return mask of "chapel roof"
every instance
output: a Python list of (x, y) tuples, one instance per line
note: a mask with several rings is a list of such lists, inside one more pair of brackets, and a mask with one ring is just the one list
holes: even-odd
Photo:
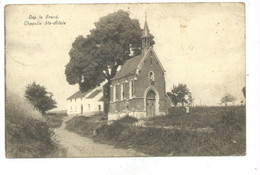
[(117, 80), (126, 77), (130, 75), (134, 75), (136, 74), (136, 70), (141, 68), (140, 67), (144, 64), (143, 63), (147, 56), (150, 52), (154, 52), (153, 53), (159, 64), (159, 65), (164, 72), (165, 72), (165, 70), (162, 65), (155, 52), (154, 51), (152, 45), (144, 55), (142, 54), (135, 57), (126, 61), (121, 68), (116, 74), (112, 80)]
[(139, 56), (136, 56), (131, 59), (127, 60), (123, 66), (121, 68), (116, 74), (112, 80), (114, 80), (122, 78), (132, 74), (135, 74), (136, 73), (136, 69), (140, 62), (143, 57), (141, 55), (137, 55)]

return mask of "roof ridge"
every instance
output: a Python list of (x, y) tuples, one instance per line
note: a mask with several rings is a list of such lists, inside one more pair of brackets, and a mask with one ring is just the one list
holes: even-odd
[(81, 92), (83, 91), (79, 90), (74, 93), (72, 93), (74, 94), (67, 98), (67, 100), (69, 100), (79, 98), (83, 98), (84, 97), (89, 93), (90, 93), (92, 89), (89, 90), (85, 92)]

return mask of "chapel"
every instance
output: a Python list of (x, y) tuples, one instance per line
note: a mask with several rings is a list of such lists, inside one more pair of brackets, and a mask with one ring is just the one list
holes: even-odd
[(116, 120), (127, 115), (137, 118), (142, 118), (166, 114), (167, 111), (170, 104), (170, 100), (166, 93), (165, 74), (165, 70), (162, 65), (151, 44), (151, 37), (146, 19), (145, 18), (144, 28), (142, 34), (142, 47), (141, 54), (130, 59), (126, 61), (124, 65), (121, 68), (116, 74), (111, 81), (110, 92), (110, 98), (109, 107), (108, 120)]

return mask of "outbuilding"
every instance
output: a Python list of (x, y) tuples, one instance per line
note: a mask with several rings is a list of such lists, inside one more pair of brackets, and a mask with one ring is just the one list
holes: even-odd
[(84, 92), (78, 91), (72, 95), (68, 98), (67, 99), (67, 114), (70, 115), (79, 115), (90, 116), (96, 114), (105, 112), (104, 111), (103, 91), (104, 90), (100, 87), (97, 87), (97, 88), (89, 90), (90, 91)]

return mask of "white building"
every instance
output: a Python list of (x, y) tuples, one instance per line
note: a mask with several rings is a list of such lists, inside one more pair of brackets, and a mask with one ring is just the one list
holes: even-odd
[(103, 91), (101, 87), (97, 87), (97, 88), (84, 92), (78, 91), (68, 98), (67, 99), (67, 114), (70, 115), (79, 115), (90, 116), (94, 114), (101, 113), (103, 113), (104, 109), (103, 98)]

